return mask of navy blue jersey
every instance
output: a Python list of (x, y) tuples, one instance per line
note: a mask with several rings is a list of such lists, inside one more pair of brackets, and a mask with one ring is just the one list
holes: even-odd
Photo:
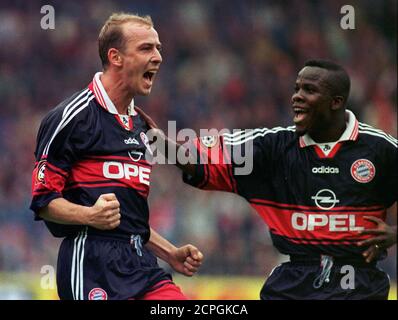
[[(317, 144), (307, 135), (299, 137), (296, 133), (294, 127), (268, 129), (266, 128), (225, 134), (220, 137), (209, 137), (198, 139), (194, 144), (197, 156), (202, 162), (196, 166), (196, 175), (192, 177), (184, 174), (184, 181), (196, 187), (207, 190), (219, 190), (237, 193), (246, 199), (265, 221), (269, 228), (274, 245), (282, 254), (307, 255), (327, 254), (337, 257), (359, 256), (364, 249), (357, 246), (356, 242), (369, 236), (359, 236), (358, 231), (368, 228), (374, 228), (375, 224), (364, 219), (363, 216), (373, 216), (385, 220), (386, 210), (397, 200), (397, 139), (379, 130), (358, 122), (353, 113), (347, 110), (347, 127), (339, 141), (329, 143)], [(244, 165), (238, 163), (237, 159), (252, 154), (253, 170), (248, 174), (238, 174), (238, 169), (242, 169)], [(214, 163), (213, 158), (222, 159), (219, 163)]]
[[(149, 147), (146, 132), (148, 128), (145, 122), (134, 110), (134, 100), (130, 105), (128, 115), (118, 115), (115, 107), (99, 81), (99, 72), (87, 88), (73, 95), (47, 114), (41, 124), (37, 138), (37, 146), (35, 151), (36, 163), (32, 178), (32, 197), (31, 208), (36, 214), (36, 219), (40, 219), (37, 214), (39, 209), (48, 205), (51, 200), (62, 197), (73, 203), (86, 206), (93, 206), (100, 194), (115, 193), (120, 204), (121, 223), (115, 230), (103, 231), (88, 227), (88, 235), (105, 233), (123, 237), (133, 234), (142, 236), (145, 243), (149, 237), (148, 212), (147, 198), (150, 184), (151, 165), (145, 159), (145, 153)], [(45, 221), (52, 234), (58, 237), (72, 236), (83, 230), (84, 226), (63, 225)]]

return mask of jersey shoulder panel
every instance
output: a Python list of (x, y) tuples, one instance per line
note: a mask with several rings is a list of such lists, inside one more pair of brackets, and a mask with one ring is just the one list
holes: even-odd
[(60, 103), (54, 108), (48, 112), (41, 122), (41, 127), (52, 126), (57, 126), (62, 122), (61, 126), (64, 127), (72, 121), (77, 121), (86, 117), (89, 109), (88, 106), (92, 105), (91, 101), (93, 100), (94, 96), (88, 89), (86, 89), (75, 93)]
[(261, 128), (241, 130), (235, 131), (231, 134), (225, 133), (223, 136), (226, 145), (238, 145), (252, 141), (259, 144), (279, 143), (290, 142), (295, 136), (295, 126), (288, 127), (281, 127), (267, 128), (265, 127)]
[(39, 155), (47, 154), (51, 145), (56, 144), (58, 139), (60, 143), (72, 135), (78, 137), (82, 131), (84, 136), (90, 137), (90, 127), (92, 127), (95, 116), (95, 112), (93, 112), (97, 107), (94, 101), (94, 95), (87, 89), (86, 89), (72, 95), (53, 109), (48, 112), (41, 122), (37, 137), (37, 147), (35, 153), (36, 158), (41, 156)]
[(384, 149), (396, 149), (398, 142), (396, 138), (380, 129), (375, 128), (367, 124), (359, 122), (359, 126), (358, 127), (359, 133), (361, 140), (377, 150)]
[(270, 129), (266, 127), (247, 130), (238, 131), (231, 134), (224, 134), (223, 137), (225, 145), (231, 148), (232, 154), (236, 154), (237, 153), (246, 155), (249, 152), (253, 152), (254, 158), (262, 161), (272, 155), (272, 158), (277, 158), (276, 154), (283, 153), (286, 148), (293, 143), (297, 142), (297, 136), (295, 130), (295, 126), (291, 126), (289, 127), (275, 127)]

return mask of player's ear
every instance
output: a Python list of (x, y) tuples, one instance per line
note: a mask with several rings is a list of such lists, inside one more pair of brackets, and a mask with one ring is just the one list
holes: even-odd
[(336, 110), (342, 109), (344, 106), (345, 100), (343, 96), (333, 96), (332, 98), (331, 109), (335, 111)]
[(123, 59), (119, 51), (115, 48), (110, 48), (108, 51), (108, 56), (109, 64), (112, 65), (119, 67), (123, 66), (122, 65), (122, 61)]

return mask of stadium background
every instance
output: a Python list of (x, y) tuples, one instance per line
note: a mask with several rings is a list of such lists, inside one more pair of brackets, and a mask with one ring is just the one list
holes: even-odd
[[(283, 126), (291, 125), (290, 98), (297, 72), (307, 58), (322, 57), (338, 61), (348, 69), (352, 80), (352, 91), (349, 105), (360, 120), (378, 127), (395, 136), (397, 132), (396, 0), (375, 1), (371, 0), (351, 1), (330, 0), (318, 1), (243, 1), (237, 0), (191, 1), (146, 1), (41, 1), (2, 0), (0, 6), (0, 282), (0, 299), (57, 299), (56, 291), (41, 289), (42, 265), (56, 266), (56, 255), (60, 241), (51, 237), (42, 223), (34, 223), (29, 209), (31, 177), (35, 139), (40, 120), (55, 105), (90, 82), (94, 73), (101, 69), (95, 41), (100, 28), (111, 12), (123, 11), (151, 14), (163, 45), (163, 63), (152, 93), (149, 97), (136, 100), (163, 128), (167, 128), (167, 120), (177, 120), (177, 128), (210, 128), (223, 129)], [(178, 170), (171, 166), (156, 166), (153, 171), (150, 204), (152, 227), (176, 244), (194, 243), (205, 253), (205, 261), (199, 275), (191, 279), (176, 276), (176, 280), (192, 299), (256, 299), (265, 277), (275, 265), (287, 259), (273, 249), (265, 224), (241, 198), (223, 193), (208, 193), (194, 190), (182, 183)], [(355, 30), (341, 30), (340, 25), (340, 8), (347, 3), (355, 8)], [(393, 286), (391, 298), (396, 299), (396, 245), (381, 266), (390, 274)], [(55, 8), (55, 30), (42, 30), (40, 8), (47, 3)]]

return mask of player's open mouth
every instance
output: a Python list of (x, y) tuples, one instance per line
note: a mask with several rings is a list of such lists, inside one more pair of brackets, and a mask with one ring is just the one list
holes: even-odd
[(153, 83), (152, 82), (156, 73), (156, 71), (148, 71), (143, 74), (144, 79), (148, 81), (149, 83)]
[(294, 113), (294, 117), (293, 119), (294, 123), (299, 123), (303, 121), (306, 117), (308, 113), (308, 109), (300, 107), (294, 106), (293, 109)]

